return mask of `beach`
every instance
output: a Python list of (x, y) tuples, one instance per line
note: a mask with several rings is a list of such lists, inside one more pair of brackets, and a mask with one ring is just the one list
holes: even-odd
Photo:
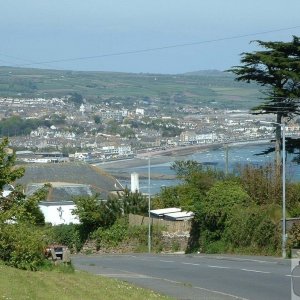
[(234, 147), (250, 145), (265, 144), (271, 143), (269, 142), (271, 141), (263, 139), (265, 140), (245, 141), (239, 141), (232, 143), (224, 143), (204, 144), (190, 145), (170, 148), (165, 150), (151, 151), (140, 153), (135, 157), (128, 159), (111, 161), (103, 162), (95, 164), (97, 166), (106, 170), (109, 170), (113, 172), (125, 169), (132, 168), (148, 165), (148, 159), (150, 158), (151, 165), (155, 165), (173, 162), (177, 160), (183, 160), (193, 154), (196, 153), (207, 151), (208, 149), (215, 150), (223, 147), (227, 144), (230, 148), (232, 146)]
[[(171, 163), (177, 160), (183, 160), (193, 153), (204, 151), (208, 149), (216, 149), (222, 147), (223, 144), (205, 144), (203, 145), (194, 145), (178, 147), (171, 148), (164, 150), (152, 151), (140, 153), (133, 158), (121, 160), (102, 162), (94, 164), (96, 166), (108, 171), (113, 175), (117, 175), (123, 177), (124, 174), (128, 173), (128, 169), (139, 167), (143, 166), (148, 165), (149, 158), (151, 166), (160, 164)], [(154, 176), (156, 174), (151, 174)], [(140, 175), (143, 177), (143, 174)]]

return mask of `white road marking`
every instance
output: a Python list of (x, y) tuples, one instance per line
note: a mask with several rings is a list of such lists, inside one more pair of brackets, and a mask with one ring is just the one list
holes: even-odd
[[(214, 257), (211, 258), (215, 258), (221, 260), (229, 260), (244, 261), (248, 261), (262, 263), (276, 264), (279, 262), (261, 260), (255, 259), (245, 258), (231, 257), (221, 256), (218, 256)], [(207, 256), (201, 256), (201, 257), (205, 258)]]
[(123, 274), (119, 273), (115, 274), (99, 273), (95, 275), (107, 277), (120, 278), (151, 278), (153, 277), (141, 274)]
[(191, 263), (181, 262), (181, 264), (190, 265), (199, 266), (200, 264)]
[(230, 267), (221, 266), (209, 265), (208, 266), (208, 267), (213, 268), (226, 269), (230, 269)]
[[(123, 278), (121, 277), (128, 278), (133, 278), (150, 279), (161, 280), (175, 284), (180, 285), (185, 283), (178, 281), (176, 281), (164, 278), (156, 277), (149, 276), (141, 274), (132, 273), (130, 274), (96, 274), (98, 275), (110, 277), (114, 277)], [(230, 294), (214, 290), (196, 286), (192, 286), (191, 284), (190, 288), (193, 288), (201, 290), (208, 292), (217, 294), (231, 297), (235, 299), (245, 300), (249, 300), (248, 299), (240, 297)]]
[(293, 275), (289, 274), (284, 276), (296, 278), (300, 278), (300, 276), (298, 275)]
[(249, 269), (238, 269), (240, 270), (248, 272), (262, 273), (266, 274), (270, 274), (271, 272), (262, 271)]
[(216, 293), (222, 295), (231, 297), (236, 299), (247, 300), (246, 298), (239, 297), (235, 295), (230, 294), (218, 291), (213, 290), (200, 287), (194, 286), (193, 288), (199, 289), (205, 291)]

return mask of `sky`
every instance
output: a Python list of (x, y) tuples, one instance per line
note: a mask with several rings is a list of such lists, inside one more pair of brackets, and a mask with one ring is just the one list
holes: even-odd
[(300, 36), (300, 0), (225, 0), (67, 0), (1, 0), (0, 21), (0, 65), (55, 69), (149, 73), (176, 74), (201, 70), (225, 70), (240, 63), (240, 53), (260, 50), (251, 40), (278, 41), (290, 41), (293, 35)]

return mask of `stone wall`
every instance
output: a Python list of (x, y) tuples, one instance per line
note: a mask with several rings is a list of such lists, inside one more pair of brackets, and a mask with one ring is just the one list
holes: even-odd
[[(159, 231), (159, 238), (152, 236), (152, 245), (153, 243), (152, 252), (163, 252), (167, 253), (174, 252), (184, 252), (186, 251), (190, 235), (191, 225), (191, 221), (170, 221), (151, 218), (152, 228), (157, 226)], [(111, 248), (107, 248), (101, 247), (101, 249), (97, 249), (95, 241), (91, 240), (87, 241), (80, 252), (90, 254), (115, 253), (132, 253), (136, 252), (147, 251), (147, 244), (141, 245), (137, 240), (128, 238), (130, 239), (121, 243), (117, 247)], [(129, 225), (134, 226), (148, 225), (149, 220), (148, 217), (144, 217), (139, 215), (134, 215), (130, 214), (129, 217)], [(147, 242), (147, 236), (143, 239)]]

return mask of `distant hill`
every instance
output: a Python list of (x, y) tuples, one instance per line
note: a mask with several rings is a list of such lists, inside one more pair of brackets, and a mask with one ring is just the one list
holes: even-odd
[(107, 102), (118, 102), (129, 107), (134, 104), (143, 106), (150, 105), (154, 105), (160, 107), (165, 110), (172, 110), (176, 106), (186, 105), (209, 106), (213, 106), (217, 108), (232, 108), (248, 109), (260, 103), (258, 99), (260, 95), (256, 85), (236, 82), (233, 75), (225, 72), (214, 70), (198, 71), (175, 75), (170, 75), (139, 73), (96, 72), (56, 70), (36, 69), (22, 68), (0, 67), (0, 96), (9, 97), (56, 97), (65, 96), (75, 92), (80, 94), (89, 101), (96, 103)]
[(183, 73), (183, 75), (190, 76), (227, 76), (233, 78), (234, 78), (234, 75), (231, 73), (226, 72), (218, 70), (200, 70), (196, 71)]

